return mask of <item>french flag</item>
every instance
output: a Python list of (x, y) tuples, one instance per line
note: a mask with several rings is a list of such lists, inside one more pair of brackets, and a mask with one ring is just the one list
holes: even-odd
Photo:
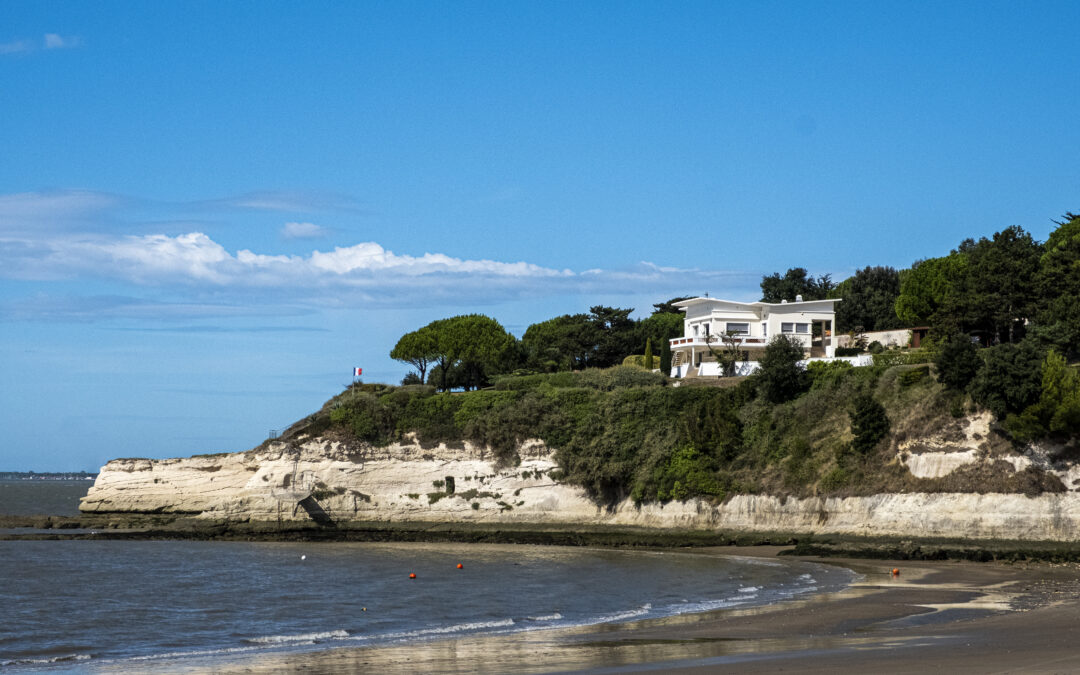
[(358, 367), (353, 368), (353, 375), (354, 377), (358, 377), (362, 375), (362, 368)]

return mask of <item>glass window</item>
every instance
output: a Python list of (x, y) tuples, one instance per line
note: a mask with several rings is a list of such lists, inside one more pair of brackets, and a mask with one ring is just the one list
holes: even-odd
[(796, 323), (796, 333), (806, 334), (810, 332), (809, 327), (810, 329), (810, 324), (806, 323)]
[(781, 333), (794, 333), (794, 323), (787, 322), (783, 322), (781, 325)]
[(749, 335), (749, 323), (740, 323), (726, 322), (726, 329), (729, 334), (744, 335)]

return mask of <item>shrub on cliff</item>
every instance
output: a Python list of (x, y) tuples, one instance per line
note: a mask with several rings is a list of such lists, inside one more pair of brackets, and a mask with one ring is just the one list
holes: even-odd
[(759, 362), (760, 368), (754, 375), (760, 394), (771, 403), (776, 404), (791, 400), (806, 390), (807, 386), (806, 374), (798, 362), (804, 358), (802, 347), (795, 339), (784, 335), (778, 335), (769, 342)]
[[(649, 487), (655, 489), (655, 500), (662, 502), (673, 500), (685, 500), (692, 496), (706, 496), (723, 497), (723, 490), (717, 479), (717, 467), (714, 459), (697, 451), (693, 446), (683, 446), (675, 449), (665, 461), (654, 469), (652, 476), (652, 483)], [(637, 497), (645, 495), (645, 490), (635, 491), (635, 501), (643, 501)]]
[(1048, 437), (1052, 437), (1064, 440), (1080, 435), (1080, 373), (1068, 366), (1064, 358), (1051, 349), (1043, 363), (1041, 388), (1039, 400), (1018, 415), (1009, 415), (1004, 424), (1015, 439), (1022, 441), (1032, 441)]
[(975, 377), (982, 363), (975, 345), (967, 334), (955, 334), (942, 345), (934, 361), (937, 372), (937, 379), (947, 388), (953, 391), (964, 392)]
[(1039, 400), (1041, 387), (1041, 367), (1044, 357), (1044, 352), (1035, 341), (1028, 339), (1016, 344), (1003, 344), (982, 350), (983, 363), (970, 386), (970, 392), (975, 401), (992, 411), (998, 419), (1004, 419), (1010, 413), (1019, 413)]
[(851, 432), (854, 437), (852, 445), (856, 451), (865, 455), (875, 448), (879, 442), (888, 435), (890, 428), (890, 423), (884, 407), (868, 393), (861, 395), (855, 399), (851, 413), (850, 411)]

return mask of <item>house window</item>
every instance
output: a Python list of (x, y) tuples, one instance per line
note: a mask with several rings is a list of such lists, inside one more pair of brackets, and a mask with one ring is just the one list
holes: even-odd
[(704, 323), (704, 334), (707, 338), (710, 334), (710, 324), (706, 323), (705, 325)]
[(738, 323), (726, 322), (726, 330), (728, 334), (740, 335), (745, 336), (749, 336), (749, 323)]
[(694, 336), (698, 336), (699, 334), (699, 326), (694, 324), (693, 329)]
[(810, 334), (810, 323), (803, 323), (783, 322), (781, 325), (781, 332), (785, 333)]
[(768, 337), (768, 331), (767, 326), (768, 324), (763, 322), (761, 325), (762, 331), (762, 336), (764, 337)]
[(810, 331), (810, 324), (806, 323), (796, 323), (795, 325), (796, 329), (796, 333), (804, 334), (808, 334)]
[(781, 333), (794, 333), (794, 323), (788, 322), (782, 322), (781, 325)]

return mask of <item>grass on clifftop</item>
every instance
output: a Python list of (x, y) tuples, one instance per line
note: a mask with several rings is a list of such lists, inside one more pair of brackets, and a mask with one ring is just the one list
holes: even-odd
[[(1033, 493), (1062, 489), (1059, 481), (1040, 472), (955, 472), (945, 479), (916, 479), (894, 459), (900, 441), (955, 427), (956, 402), (929, 376), (926, 366), (884, 366), (826, 369), (813, 373), (811, 389), (791, 402), (774, 405), (757, 396), (753, 376), (733, 387), (671, 386), (665, 377), (626, 365), (609, 369), (503, 378), (490, 390), (438, 395), (432, 387), (357, 384), (327, 402), (323, 409), (287, 430), (284, 441), (319, 435), (341, 441), (385, 445), (414, 433), (423, 445), (469, 441), (489, 447), (500, 465), (518, 464), (517, 447), (523, 440), (539, 438), (556, 451), (559, 480), (582, 486), (597, 503), (609, 506), (629, 496), (638, 502), (663, 502), (698, 497), (720, 501), (733, 494), (762, 493), (800, 496), (868, 494), (899, 491), (992, 491)], [(865, 453), (854, 450), (849, 412), (856, 398), (867, 393), (884, 407), (892, 432)]]

